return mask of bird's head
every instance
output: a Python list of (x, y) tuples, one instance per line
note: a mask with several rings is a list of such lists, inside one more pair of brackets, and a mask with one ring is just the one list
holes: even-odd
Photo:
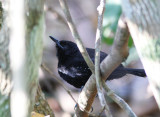
[(64, 56), (74, 56), (74, 52), (75, 53), (80, 50), (78, 48), (77, 46), (74, 42), (63, 40), (60, 41), (51, 36), (49, 36), (56, 44), (57, 51), (57, 55), (58, 57), (66, 55)]

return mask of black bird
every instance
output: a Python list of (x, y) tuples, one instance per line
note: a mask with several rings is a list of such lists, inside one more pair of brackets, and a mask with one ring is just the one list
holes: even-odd
[[(56, 39), (51, 36), (49, 36), (56, 44), (57, 53), (58, 61), (58, 72), (60, 76), (61, 77), (70, 84), (77, 88), (80, 88), (85, 85), (85, 84), (91, 75), (92, 74), (91, 71), (87, 65), (80, 52), (76, 44), (70, 41), (62, 40), (60, 41)], [(142, 77), (145, 77), (146, 75), (145, 71), (143, 69), (139, 69), (125, 68), (121, 63), (110, 75), (107, 79), (107, 80), (111, 80), (120, 78), (127, 74), (131, 74)], [(94, 62), (95, 54), (95, 50), (90, 48), (86, 48), (87, 51), (93, 62)], [(107, 55), (107, 54), (103, 52), (100, 52), (100, 63)]]

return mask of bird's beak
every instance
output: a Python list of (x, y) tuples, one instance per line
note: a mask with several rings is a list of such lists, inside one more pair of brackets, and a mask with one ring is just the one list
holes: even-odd
[(56, 45), (62, 49), (63, 49), (63, 46), (61, 46), (59, 40), (58, 40), (51, 36), (49, 36), (56, 44)]

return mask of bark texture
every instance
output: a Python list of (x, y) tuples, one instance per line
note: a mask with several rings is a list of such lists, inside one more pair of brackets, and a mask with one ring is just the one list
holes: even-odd
[(9, 44), (8, 27), (7, 23), (6, 22), (6, 17), (4, 16), (8, 15), (6, 9), (4, 9), (2, 8), (2, 4), (0, 1), (0, 117), (9, 117), (11, 116), (10, 111), (10, 105), (9, 107), (10, 102), (10, 98), (9, 97), (11, 88), (12, 80), (11, 82), (10, 71), (10, 66), (9, 53), (8, 48)]
[(152, 88), (153, 93), (157, 102), (160, 108), (160, 105), (160, 59), (160, 13), (160, 1), (158, 0), (122, 0), (122, 3), (123, 11), (125, 15), (128, 27), (132, 37), (141, 60), (145, 70), (149, 79), (150, 85)]

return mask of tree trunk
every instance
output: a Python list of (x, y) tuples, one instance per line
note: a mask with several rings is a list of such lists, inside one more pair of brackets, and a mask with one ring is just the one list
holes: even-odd
[(127, 23), (129, 29), (139, 55), (145, 70), (149, 79), (150, 85), (152, 89), (154, 95), (160, 109), (160, 32), (159, 34), (160, 30), (160, 1), (158, 0), (134, 0), (122, 0), (122, 5), (123, 11), (125, 15)]
[[(43, 94), (41, 91), (40, 86), (38, 89), (38, 70), (40, 66), (42, 55), (42, 43), (44, 28), (44, 17), (43, 10), (44, 0), (28, 0), (27, 2), (23, 0), (16, 1), (10, 0), (10, 5), (8, 1), (3, 2), (3, 6), (7, 6), (2, 11), (1, 1), (0, 4), (0, 28), (3, 27), (0, 31), (0, 117), (29, 117), (34, 106), (34, 111), (38, 112), (42, 112), (42, 114), (47, 115), (54, 117), (53, 113), (45, 99)], [(36, 107), (42, 107), (37, 109)], [(9, 44), (9, 39), (11, 40)], [(10, 24), (10, 27), (7, 25)], [(2, 15), (3, 12), (3, 17)], [(12, 88), (13, 85), (13, 90)], [(10, 102), (11, 99), (11, 104)]]
[(6, 21), (6, 17), (4, 16), (6, 16), (8, 12), (7, 13), (6, 9), (2, 9), (2, 5), (0, 1), (0, 117), (9, 117), (11, 116), (10, 111), (10, 105), (9, 107), (10, 102), (9, 95), (10, 95), (11, 85), (10, 68), (9, 53), (8, 48), (9, 44), (8, 27)]

